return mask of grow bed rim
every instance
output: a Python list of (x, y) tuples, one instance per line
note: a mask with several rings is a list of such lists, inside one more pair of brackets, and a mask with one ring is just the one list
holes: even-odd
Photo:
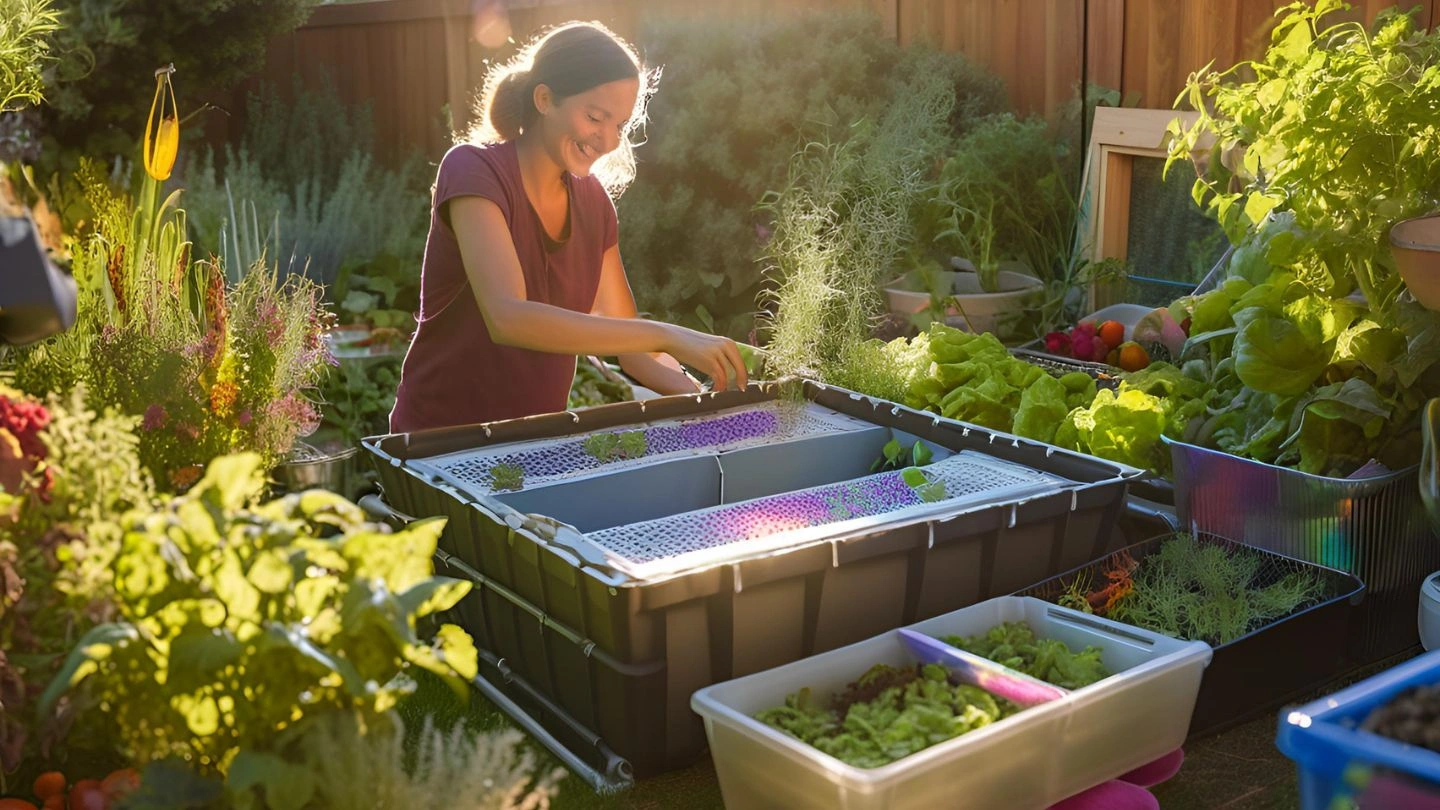
[[(1128, 545), (1096, 559), (1061, 573), (1012, 594), (1040, 598), (1048, 604), (1059, 605), (1034, 595), (1034, 589), (1052, 582), (1060, 581), (1105, 561), (1143, 546), (1157, 545), (1167, 539), (1182, 534), (1207, 538), (1196, 542), (1216, 542), (1239, 546), (1262, 555), (1277, 557), (1305, 568), (1316, 568), (1354, 583), (1357, 588), (1322, 600), (1270, 622), (1228, 642), (1211, 646), (1217, 652), (1332, 603), (1344, 599), (1353, 607), (1363, 602), (1368, 589), (1366, 583), (1354, 574), (1321, 564), (1311, 562), (1278, 552), (1244, 543), (1213, 532), (1180, 531), (1158, 535)], [(1120, 620), (1095, 616), (1132, 627), (1139, 627)], [(1197, 640), (1170, 636), (1185, 641)], [(1157, 631), (1139, 628), (1165, 635)]]

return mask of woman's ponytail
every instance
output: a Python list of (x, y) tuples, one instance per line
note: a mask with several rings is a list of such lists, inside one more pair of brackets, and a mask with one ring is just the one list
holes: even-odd
[(534, 107), (531, 97), (534, 89), (531, 85), (529, 70), (513, 70), (499, 76), (493, 87), (489, 88), (484, 108), (488, 114), (486, 123), (499, 141), (509, 141), (518, 137), (529, 122), (531, 116), (527, 115)]

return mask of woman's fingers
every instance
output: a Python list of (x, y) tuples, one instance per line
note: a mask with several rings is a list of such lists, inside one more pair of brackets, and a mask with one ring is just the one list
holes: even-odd
[(728, 341), (725, 346), (727, 358), (735, 371), (735, 377), (737, 390), (744, 390), (748, 384), (748, 373), (743, 358), (740, 353), (736, 344), (732, 341)]

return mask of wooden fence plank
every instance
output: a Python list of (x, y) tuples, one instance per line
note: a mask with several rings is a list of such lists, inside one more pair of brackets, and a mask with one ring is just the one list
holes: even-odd
[[(1116, 89), (1145, 107), (1169, 107), (1191, 73), (1213, 59), (1216, 69), (1264, 54), (1275, 10), (1289, 0), (729, 0), (723, 4), (711, 0), (378, 0), (374, 2), (320, 6), (304, 27), (270, 42), (265, 69), (230, 95), (212, 100), (232, 115), (211, 117), (209, 141), (220, 144), (244, 131), (244, 96), (265, 82), (288, 94), (293, 74), (312, 86), (328, 72), (345, 102), (372, 102), (380, 157), (391, 161), (413, 148), (435, 158), (450, 142), (449, 125), (441, 121), (441, 109), (448, 107), (455, 127), (465, 127), (489, 61), (506, 58), (515, 46), (507, 38), (522, 39), (539, 27), (574, 19), (597, 19), (627, 38), (638, 38), (643, 21), (653, 16), (697, 19), (710, 14), (765, 19), (801, 12), (864, 8), (879, 14), (885, 32), (904, 45), (924, 40), (944, 49), (962, 52), (1004, 79), (1016, 110), (1049, 114), (1071, 99), (1081, 80)], [(1354, 0), (1350, 18), (1369, 21), (1395, 0)], [(1440, 0), (1421, 0), (1417, 21), (1425, 27), (1440, 19)], [(1418, 0), (1401, 0), (1402, 8)]]

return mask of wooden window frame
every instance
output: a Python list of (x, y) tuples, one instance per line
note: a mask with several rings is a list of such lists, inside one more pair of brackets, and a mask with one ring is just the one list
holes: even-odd
[[(1198, 113), (1159, 109), (1096, 107), (1082, 176), (1080, 216), (1077, 225), (1082, 257), (1092, 262), (1113, 258), (1122, 260), (1128, 258), (1129, 218), (1134, 162), (1137, 157), (1163, 158), (1168, 155), (1168, 126), (1177, 118), (1189, 127), (1198, 119)], [(1125, 292), (1122, 283), (1091, 284), (1089, 294), (1091, 312), (1121, 301)], [(1205, 136), (1197, 146), (1206, 151), (1213, 138)]]

